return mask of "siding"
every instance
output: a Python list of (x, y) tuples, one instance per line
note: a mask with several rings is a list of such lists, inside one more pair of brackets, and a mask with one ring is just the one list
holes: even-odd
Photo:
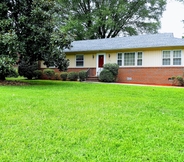
[[(178, 49), (168, 48), (164, 48), (166, 49), (153, 50), (151, 49), (147, 51), (145, 50), (138, 49), (134, 51), (135, 50), (123, 51), (125, 50), (120, 51), (116, 51), (110, 52), (112, 51), (108, 52), (109, 51), (98, 53), (99, 52), (89, 53), (85, 54), (86, 53), (81, 53), (79, 54), (84, 54), (84, 66), (82, 67), (87, 68), (95, 68), (97, 63), (97, 55), (102, 53), (105, 54), (105, 63), (117, 63), (117, 53), (120, 52), (124, 53), (125, 52), (143, 52), (143, 63), (141, 67), (158, 67), (162, 66), (162, 51), (165, 50), (181, 50), (182, 52), (182, 65), (184, 65), (184, 50)], [(74, 68), (76, 67), (76, 63), (75, 58), (76, 54), (67, 54), (67, 58), (70, 60), (70, 64), (69, 68)], [(109, 56), (110, 54), (110, 58)], [(94, 59), (93, 57), (94, 55)]]
[[(139, 51), (143, 52), (143, 65), (140, 67), (158, 67), (162, 66), (162, 52), (164, 49), (155, 50), (151, 50), (147, 51), (143, 50), (139, 49), (141, 50), (132, 51), (134, 50), (128, 51), (129, 52), (135, 52)], [(97, 53), (93, 52), (95, 53), (77, 53), (79, 54), (83, 54), (84, 56), (84, 66), (82, 67), (76, 67), (76, 54), (67, 54), (66, 56), (70, 61), (69, 69), (70, 68), (96, 68), (97, 60), (97, 55), (101, 53), (95, 52)], [(117, 53), (120, 52), (127, 52), (122, 50), (123, 51), (108, 52), (103, 52), (103, 54), (105, 53), (106, 55), (105, 63), (117, 63)], [(184, 65), (184, 50), (182, 50), (182, 65)], [(41, 61), (41, 68), (47, 68), (45, 67), (47, 66), (43, 65), (43, 61)], [(170, 48), (168, 49), (168, 48), (166, 50), (174, 50)], [(182, 49), (177, 49), (180, 50)], [(110, 58), (109, 56), (110, 54)], [(94, 59), (93, 57), (94, 55)]]

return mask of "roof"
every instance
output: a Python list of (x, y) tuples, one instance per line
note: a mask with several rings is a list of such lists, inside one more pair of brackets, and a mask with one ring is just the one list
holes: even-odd
[(149, 48), (168, 47), (183, 46), (184, 48), (184, 39), (179, 38), (175, 38), (172, 33), (164, 33), (160, 34), (157, 34), (143, 35), (124, 37), (120, 37), (101, 39), (86, 40), (76, 41), (72, 42), (72, 48), (70, 49), (66, 49), (65, 52), (75, 52), (94, 51), (114, 50), (130, 49), (145, 48)]

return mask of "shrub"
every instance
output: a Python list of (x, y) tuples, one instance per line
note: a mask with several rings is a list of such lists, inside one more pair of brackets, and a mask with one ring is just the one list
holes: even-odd
[(31, 78), (35, 77), (34, 71), (38, 69), (38, 64), (35, 62), (31, 64), (29, 62), (23, 61), (19, 64), (18, 68), (18, 72), (20, 76), (23, 76), (28, 78), (29, 79), (33, 79)]
[(17, 78), (19, 75), (17, 70), (15, 69), (11, 71), (10, 72), (8, 75), (8, 77), (12, 77)]
[(80, 81), (84, 81), (86, 79), (87, 73), (86, 71), (80, 71), (79, 73), (79, 77)]
[(177, 78), (174, 76), (171, 77), (172, 81), (173, 80)]
[(70, 72), (69, 74), (68, 72), (68, 79), (71, 81), (76, 81), (78, 78), (78, 73), (74, 72)]
[(176, 78), (180, 85), (184, 85), (184, 81), (183, 77), (179, 76), (176, 77)]
[(68, 76), (67, 72), (63, 72), (60, 74), (60, 76), (64, 82), (65, 81), (67, 80), (67, 74)]
[(50, 69), (44, 69), (43, 71), (43, 75), (44, 74), (49, 78), (47, 79), (51, 79), (55, 74), (54, 70)]
[(34, 76), (36, 79), (40, 79), (42, 75), (42, 71), (40, 70), (35, 70), (34, 72)]
[(55, 78), (56, 80), (60, 80), (60, 73), (55, 73)]
[(119, 65), (118, 67), (118, 64), (114, 63), (113, 63), (106, 63), (108, 64), (104, 64), (103, 68), (110, 71), (111, 73), (112, 71), (112, 73), (116, 78), (118, 74)]
[(106, 69), (103, 69), (100, 74), (99, 79), (100, 81), (105, 82), (114, 82), (116, 78), (115, 77), (112, 72)]
[(15, 65), (15, 63), (14, 59), (8, 56), (0, 55), (0, 80), (5, 80), (5, 77), (9, 76), (10, 74), (15, 73), (15, 68), (14, 70), (13, 65)]
[(183, 82), (183, 78), (181, 76), (177, 76), (176, 78), (179, 82)]
[(174, 77), (175, 76), (172, 77), (173, 83), (174, 85), (178, 85), (183, 86), (184, 84), (184, 80), (182, 76), (178, 76)]
[(99, 80), (103, 82), (112, 82), (116, 81), (117, 75), (118, 75), (118, 71), (119, 67), (118, 64), (114, 63), (106, 63), (108, 64), (104, 64), (102, 72), (100, 73)]

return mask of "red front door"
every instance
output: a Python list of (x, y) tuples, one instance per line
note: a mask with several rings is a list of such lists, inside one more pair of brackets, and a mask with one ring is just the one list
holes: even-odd
[(99, 55), (98, 58), (98, 67), (103, 68), (104, 62), (104, 55)]

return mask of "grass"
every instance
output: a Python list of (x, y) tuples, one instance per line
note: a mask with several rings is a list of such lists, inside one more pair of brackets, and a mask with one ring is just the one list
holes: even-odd
[(0, 86), (0, 161), (4, 162), (8, 161), (19, 162), (32, 161), (41, 162), (45, 161), (52, 162), (133, 162), (142, 162), (146, 161), (153, 162), (153, 161), (160, 162), (174, 162), (172, 161), (182, 162), (184, 158), (184, 97), (184, 90), (181, 88), (153, 87), (105, 84), (100, 84), (73, 82), (49, 81), (32, 81), (24, 80), (32, 85), (22, 86)]

